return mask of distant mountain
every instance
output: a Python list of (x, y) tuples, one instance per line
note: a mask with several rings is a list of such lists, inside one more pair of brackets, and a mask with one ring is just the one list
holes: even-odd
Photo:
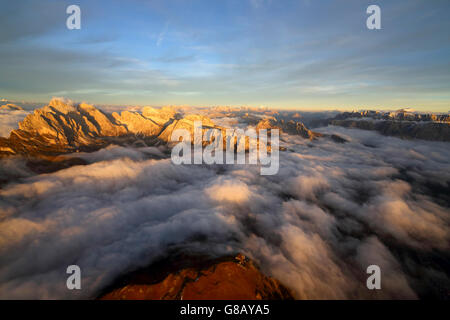
[(25, 110), (21, 107), (11, 103), (7, 103), (7, 104), (0, 106), (0, 110), (12, 111), (15, 110)]
[(350, 112), (344, 112), (335, 116), (334, 118), (328, 119), (327, 124), (352, 128), (356, 128), (366, 130), (374, 130), (379, 132), (384, 135), (410, 139), (419, 139), (437, 141), (450, 141), (450, 115), (446, 114), (422, 114), (413, 112), (403, 109), (393, 112), (368, 111)]
[(411, 109), (402, 109), (392, 112), (377, 111), (369, 110), (348, 112), (344, 112), (335, 116), (334, 120), (361, 119), (366, 119), (370, 118), (376, 120), (410, 121), (423, 122), (433, 122), (450, 123), (450, 114), (419, 113), (415, 112)]
[[(142, 112), (130, 111), (106, 113), (86, 103), (77, 104), (61, 99), (52, 99), (48, 105), (42, 108), (34, 110), (32, 114), (27, 115), (23, 121), (19, 123), (19, 129), (11, 131), (9, 138), (0, 138), (0, 155), (22, 155), (34, 157), (41, 157), (56, 156), (67, 153), (94, 151), (113, 143), (120, 145), (132, 144), (138, 141), (144, 141), (146, 145), (168, 144), (174, 130), (179, 129), (187, 129), (191, 134), (191, 138), (194, 139), (194, 121), (200, 121), (204, 131), (212, 128), (220, 130), (225, 137), (225, 128), (218, 126), (207, 116), (196, 114), (182, 114), (169, 107), (159, 109), (148, 107), (143, 107)], [(299, 135), (308, 139), (312, 139), (321, 135), (308, 130), (301, 122), (280, 120), (267, 116), (267, 119), (256, 118), (252, 120), (258, 129), (279, 129), (284, 133)], [(249, 147), (248, 138), (245, 144), (245, 150)]]
[(256, 126), (256, 130), (258, 131), (262, 129), (277, 129), (288, 134), (295, 135), (299, 135), (306, 139), (310, 139), (311, 140), (322, 135), (319, 133), (314, 132), (308, 129), (303, 123), (296, 121), (292, 120), (286, 121), (282, 119), (280, 120), (275, 118), (271, 117), (259, 121)]

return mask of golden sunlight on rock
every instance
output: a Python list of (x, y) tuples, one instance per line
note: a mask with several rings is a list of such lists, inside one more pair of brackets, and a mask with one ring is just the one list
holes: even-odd
[(254, 263), (242, 254), (236, 256), (218, 259), (197, 265), (170, 272), (162, 281), (152, 282), (156, 277), (150, 271), (135, 273), (130, 283), (104, 294), (100, 299), (107, 300), (200, 300), (204, 299), (215, 300), (250, 300), (273, 299), (293, 299), (291, 292), (278, 281), (261, 273)]

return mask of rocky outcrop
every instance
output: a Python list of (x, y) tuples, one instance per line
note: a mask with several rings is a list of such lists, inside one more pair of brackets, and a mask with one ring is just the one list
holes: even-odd
[(20, 111), (24, 110), (23, 108), (14, 104), (9, 103), (1, 106), (0, 107), (0, 111)]
[(102, 138), (103, 137), (124, 135), (128, 132), (126, 128), (116, 123), (108, 116), (94, 107), (86, 104), (75, 105), (71, 103), (56, 99), (53, 99), (48, 105), (40, 109), (35, 110), (32, 114), (27, 115), (25, 119), (19, 123), (19, 129), (13, 130), (10, 134), (9, 138), (0, 139), (0, 154), (20, 154), (29, 156), (50, 155), (56, 155), (80, 150), (84, 151), (101, 147), (107, 144)]
[(417, 113), (407, 109), (402, 109), (394, 112), (373, 111), (369, 110), (363, 111), (344, 112), (337, 115), (333, 118), (328, 120), (327, 124), (346, 127), (347, 128), (354, 128), (366, 130), (374, 130), (379, 132), (384, 135), (410, 139), (419, 139), (437, 141), (450, 141), (450, 114)]
[(158, 109), (151, 107), (147, 106), (142, 109), (142, 114), (144, 117), (152, 119), (155, 122), (160, 125), (164, 125), (166, 123), (171, 119), (175, 118), (177, 113), (175, 110), (170, 107), (164, 107), (160, 109)]
[(145, 118), (141, 113), (127, 111), (123, 111), (120, 115), (117, 113), (113, 113), (112, 115), (116, 122), (123, 125), (127, 128), (127, 131), (133, 133), (137, 134), (141, 134), (145, 136), (156, 136), (160, 134), (163, 129), (164, 124), (159, 124), (150, 118)]
[[(207, 129), (219, 129), (222, 135), (224, 148), (227, 148), (226, 132), (225, 128), (218, 126), (209, 118), (203, 115), (193, 114), (182, 115), (169, 107), (159, 109), (148, 107), (143, 108), (142, 113), (134, 111), (115, 112), (111, 114), (106, 113), (86, 103), (76, 104), (69, 101), (58, 99), (52, 99), (48, 105), (40, 109), (36, 109), (32, 114), (27, 115), (23, 121), (19, 123), (19, 129), (11, 131), (8, 138), (0, 138), (0, 156), (11, 155), (22, 155), (34, 158), (39, 157), (51, 161), (48, 157), (55, 157), (66, 153), (94, 151), (113, 143), (120, 145), (133, 145), (137, 140), (143, 141), (148, 145), (155, 145), (159, 143), (170, 144), (173, 131), (183, 129), (189, 132), (193, 142), (195, 137), (194, 130), (194, 122), (201, 122), (203, 136)], [(300, 122), (288, 121), (278, 121), (271, 118), (259, 122), (258, 128), (278, 128), (287, 133), (300, 135), (305, 138), (312, 139), (319, 135), (309, 130)], [(251, 138), (245, 137), (245, 150), (249, 149)], [(210, 141), (202, 141), (203, 146), (208, 145)], [(237, 139), (234, 145), (229, 148), (236, 148)], [(268, 145), (269, 153), (272, 147)], [(256, 144), (260, 143), (258, 138)]]
[(332, 141), (336, 142), (337, 143), (345, 143), (349, 141), (345, 139), (338, 135), (334, 134), (333, 133), (330, 137)]
[(333, 120), (329, 123), (332, 125), (341, 126), (348, 128), (354, 128), (366, 130), (374, 130), (379, 132), (384, 135), (410, 139), (419, 139), (435, 141), (450, 141), (450, 124), (446, 123), (432, 122), (417, 123), (406, 121), (403, 122), (386, 120), (382, 121), (358, 120)]
[(160, 139), (164, 141), (170, 141), (173, 131), (179, 129), (184, 129), (190, 132), (191, 136), (193, 140), (194, 134), (194, 122), (201, 122), (203, 130), (203, 134), (207, 129), (217, 129), (223, 131), (222, 136), (223, 134), (224, 137), (225, 133), (221, 127), (215, 125), (213, 121), (207, 117), (200, 115), (191, 114), (186, 116), (182, 118), (179, 116), (174, 118), (167, 122), (164, 129), (160, 135)]
[(259, 133), (259, 130), (264, 129), (269, 130), (273, 129), (277, 129), (283, 132), (293, 135), (299, 135), (304, 138), (312, 140), (317, 137), (321, 136), (321, 134), (312, 131), (307, 128), (303, 123), (292, 120), (286, 121), (282, 120), (278, 120), (274, 118), (267, 118), (258, 122), (256, 129)]
[(205, 257), (193, 256), (173, 257), (158, 263), (148, 268), (134, 272), (129, 275), (123, 277), (104, 293), (100, 295), (100, 299), (107, 300), (250, 300), (273, 299), (293, 299), (292, 293), (278, 281), (263, 274), (251, 260), (241, 254), (234, 256), (211, 259)]
[(390, 112), (367, 110), (360, 111), (344, 112), (335, 116), (334, 120), (360, 119), (365, 118), (370, 118), (375, 120), (410, 121), (420, 122), (427, 121), (446, 123), (450, 123), (450, 115), (448, 114), (421, 113), (417, 113), (407, 109), (401, 109), (396, 111)]
[(205, 130), (212, 128), (220, 129), (207, 117), (195, 115), (182, 116), (169, 108), (155, 109), (148, 107), (144, 108), (142, 113), (127, 111), (120, 113), (107, 114), (91, 105), (83, 103), (77, 104), (59, 99), (52, 99), (48, 105), (29, 114), (19, 125), (19, 129), (13, 130), (8, 138), (0, 138), (0, 155), (12, 155), (19, 154), (33, 157), (40, 156), (56, 156), (61, 154), (82, 151), (90, 151), (98, 149), (112, 143), (119, 144), (133, 143), (138, 135), (149, 139), (149, 143), (160, 141), (166, 143), (170, 141), (173, 130), (182, 128), (190, 131), (193, 138), (194, 121), (201, 121)]

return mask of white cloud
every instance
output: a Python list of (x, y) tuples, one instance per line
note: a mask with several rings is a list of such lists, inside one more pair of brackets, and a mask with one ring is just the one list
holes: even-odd
[[(260, 176), (258, 166), (214, 166), (196, 165), (176, 166), (164, 157), (164, 150), (153, 148), (132, 149), (121, 147), (112, 147), (89, 154), (80, 154), (89, 164), (33, 177), (16, 161), (19, 181), (0, 188), (0, 298), (93, 298), (120, 274), (147, 265), (171, 249), (201, 252), (215, 256), (240, 251), (254, 259), (266, 273), (277, 278), (293, 290), (298, 298), (411, 298), (435, 293), (432, 283), (450, 284), (441, 259), (446, 257), (449, 248), (448, 185), (450, 178), (450, 150), (447, 143), (407, 141), (358, 130), (330, 127), (318, 130), (324, 133), (337, 133), (350, 141), (340, 145), (325, 137), (311, 142), (298, 137), (282, 135), (288, 151), (280, 153), (280, 170), (276, 176)], [(83, 289), (77, 293), (65, 288), (65, 268), (71, 264), (79, 264), (83, 275)], [(371, 263), (382, 267), (382, 291), (376, 292), (367, 290), (365, 268)], [(426, 278), (419, 277), (413, 270), (419, 270)]]
[(12, 130), (18, 129), (18, 123), (22, 121), (30, 112), (29, 111), (21, 110), (0, 110), (0, 137), (9, 137), (9, 135)]

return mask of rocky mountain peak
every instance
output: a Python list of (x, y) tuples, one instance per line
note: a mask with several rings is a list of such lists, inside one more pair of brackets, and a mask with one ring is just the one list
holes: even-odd
[(152, 144), (158, 140), (168, 142), (174, 129), (183, 128), (193, 132), (194, 121), (201, 121), (205, 127), (216, 127), (210, 119), (204, 116), (192, 115), (183, 116), (171, 108), (158, 109), (149, 107), (143, 109), (143, 113), (132, 111), (126, 111), (111, 114), (104, 112), (92, 105), (85, 103), (76, 104), (69, 100), (53, 98), (47, 106), (35, 110), (19, 123), (19, 129), (11, 132), (9, 138), (0, 138), (0, 155), (20, 154), (28, 156), (53, 155), (84, 150), (94, 150), (105, 146), (111, 143), (119, 144), (133, 142), (129, 139), (141, 135), (152, 140)]
[(17, 111), (20, 110), (25, 110), (21, 107), (11, 103), (7, 103), (7, 104), (0, 106), (0, 110), (12, 111), (17, 110)]
[(299, 135), (307, 139), (313, 139), (321, 135), (310, 130), (301, 122), (293, 120), (286, 121), (284, 120), (278, 120), (275, 118), (271, 117), (263, 119), (257, 124), (256, 129), (258, 131), (262, 129), (270, 130), (271, 129), (278, 129), (283, 132), (294, 135)]
[(76, 110), (74, 102), (68, 99), (60, 98), (52, 98), (47, 107), (47, 109), (52, 109), (61, 113), (66, 114), (70, 112), (75, 112)]

